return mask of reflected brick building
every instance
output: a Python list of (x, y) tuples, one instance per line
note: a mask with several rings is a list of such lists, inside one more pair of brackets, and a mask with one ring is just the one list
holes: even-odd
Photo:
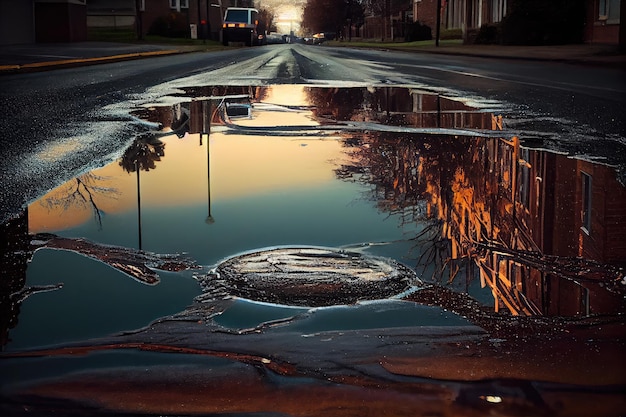
[[(484, 112), (480, 112), (460, 102), (404, 89), (382, 88), (362, 93), (361, 101), (338, 99), (331, 90), (315, 92), (317, 116), (342, 115), (343, 120), (374, 122), (409, 128), (405, 133), (370, 133), (367, 147), (355, 151), (360, 167), (347, 167), (337, 175), (349, 176), (351, 172), (367, 172), (376, 189), (376, 198), (382, 211), (400, 212), (406, 221), (431, 222), (439, 228), (439, 242), (431, 242), (430, 249), (439, 251), (439, 267), (448, 271), (450, 280), (464, 269), (471, 279), (475, 268), (464, 268), (472, 259), (483, 286), (489, 286), (494, 296), (496, 310), (509, 310), (512, 314), (579, 315), (614, 313), (624, 309), (623, 289), (618, 284), (623, 275), (618, 268), (626, 263), (626, 188), (618, 181), (613, 167), (545, 151), (523, 147), (517, 137), (480, 137), (479, 130), (499, 131), (502, 127), (502, 117)], [(435, 130), (438, 134), (424, 135), (413, 132), (411, 128), (473, 129), (475, 136), (465, 129), (451, 137), (445, 130)], [(344, 101), (362, 102), (361, 108), (349, 113), (338, 109)]]
[(442, 185), (441, 192), (452, 193), (448, 199), (438, 198), (434, 202), (437, 210), (447, 224), (446, 236), (450, 241), (453, 259), (471, 255), (476, 260), (482, 282), (491, 287), (496, 301), (496, 310), (505, 307), (514, 314), (576, 315), (599, 314), (621, 311), (624, 299), (606, 288), (616, 276), (612, 268), (604, 269), (603, 265), (623, 265), (626, 260), (624, 237), (626, 230), (626, 190), (617, 180), (613, 168), (542, 151), (522, 148), (516, 137), (511, 140), (497, 139), (485, 140), (471, 148), (475, 163), (484, 167), (483, 171), (459, 165), (448, 190)]

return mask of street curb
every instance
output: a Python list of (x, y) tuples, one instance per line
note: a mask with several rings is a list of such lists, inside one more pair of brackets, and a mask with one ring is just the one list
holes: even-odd
[(41, 71), (49, 69), (57, 69), (99, 64), (137, 59), (148, 57), (154, 57), (171, 55), (185, 53), (185, 51), (175, 50), (163, 50), (161, 51), (142, 52), (100, 57), (73, 59), (41, 62), (19, 65), (0, 65), (0, 74), (19, 72), (32, 72)]

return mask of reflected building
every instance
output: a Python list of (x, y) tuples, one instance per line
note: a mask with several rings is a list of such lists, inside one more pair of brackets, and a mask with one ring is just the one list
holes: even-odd
[(502, 129), (502, 117), (479, 111), (458, 100), (455, 100), (431, 93), (425, 93), (415, 89), (398, 87), (342, 88), (326, 88), (308, 87), (306, 91), (313, 107), (315, 116), (321, 119), (339, 121), (351, 121), (374, 122), (397, 126), (425, 128), (451, 128), (484, 129), (493, 130)]
[[(374, 198), (382, 210), (401, 214), (405, 222), (428, 222), (430, 233), (424, 232), (421, 238), (429, 238), (428, 254), (422, 254), (417, 264), (439, 262), (437, 268), (446, 271), (449, 283), (463, 271), (468, 279), (480, 279), (482, 285), (490, 287), (495, 300), (495, 310), (508, 310), (511, 314), (579, 316), (594, 314), (613, 314), (623, 311), (625, 305), (621, 281), (626, 257), (626, 188), (618, 181), (614, 167), (522, 146), (518, 138), (492, 138), (461, 136), (374, 133), (369, 134), (362, 145), (349, 148), (360, 163), (337, 171), (340, 177), (366, 180), (374, 185)], [(349, 118), (424, 127), (446, 127), (499, 130), (502, 125), (501, 117), (465, 109), (461, 103), (450, 103), (433, 96), (389, 92), (384, 89), (375, 94), (369, 91), (361, 109), (350, 114)], [(325, 104), (332, 106), (333, 100), (317, 92), (319, 114), (342, 114), (342, 111), (322, 110)]]
[[(498, 301), (496, 307), (505, 306), (514, 313), (525, 314), (572, 315), (607, 314), (623, 311), (624, 299), (619, 286), (620, 268), (626, 261), (626, 248), (623, 241), (626, 231), (626, 189), (617, 179), (615, 170), (611, 167), (540, 150), (521, 147), (516, 137), (509, 141), (500, 139), (488, 141), (489, 170), (497, 175), (491, 177), (491, 189), (498, 189), (497, 208), (501, 221), (494, 225), (499, 230), (478, 259), (482, 279), (490, 284)], [(456, 208), (465, 213), (464, 219), (468, 224), (459, 223), (460, 231), (478, 225), (477, 213), (469, 206)], [(459, 233), (459, 243), (473, 238)]]

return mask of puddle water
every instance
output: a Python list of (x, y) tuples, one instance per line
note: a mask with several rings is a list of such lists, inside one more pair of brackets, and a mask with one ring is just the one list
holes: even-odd
[[(367, 329), (416, 326), (458, 326), (469, 325), (468, 321), (448, 312), (442, 312), (439, 308), (421, 305), (413, 302), (394, 300), (386, 300), (363, 302), (352, 305), (344, 305), (311, 309), (290, 307), (254, 302), (243, 299), (239, 299), (223, 313), (214, 318), (216, 323), (228, 329), (238, 330), (256, 328), (266, 323), (275, 324), (275, 328), (283, 330), (303, 332), (303, 334), (339, 330)], [(288, 319), (293, 317), (297, 319), (281, 325), (281, 319)]]
[(196, 282), (191, 276), (184, 277), (170, 272), (161, 272), (159, 285), (149, 286), (136, 281), (102, 263), (71, 252), (45, 249), (37, 252), (27, 271), (27, 285), (42, 286), (64, 283), (61, 289), (36, 294), (21, 305), (19, 316), (19, 324), (10, 334), (12, 341), (8, 347), (16, 349), (80, 340), (144, 326), (156, 318), (168, 314), (173, 314), (184, 309), (200, 292)]
[[(211, 283), (194, 281), (225, 259), (248, 251), (282, 246), (323, 246), (390, 258), (415, 270), (421, 281), (446, 285), (500, 311), (515, 315), (582, 316), (623, 312), (626, 220), (626, 191), (612, 166), (526, 146), (518, 137), (506, 132), (502, 116), (469, 107), (462, 102), (405, 88), (324, 88), (297, 86), (229, 87), (188, 88), (168, 99), (178, 104), (138, 108), (132, 114), (160, 128), (139, 136), (116, 162), (71, 180), (33, 202), (21, 216), (3, 226), (8, 244), (4, 261), (12, 279), (2, 283), (2, 341), (5, 351), (83, 339), (146, 326), (154, 319), (184, 310), (201, 292), (211, 292)], [(226, 328), (250, 328), (265, 322), (299, 316), (288, 328), (305, 333), (324, 330), (401, 326), (463, 324), (468, 322), (444, 310), (399, 300), (315, 309), (238, 299), (213, 320)], [(123, 270), (106, 256), (113, 245), (131, 253), (167, 254), (193, 260), (193, 271), (159, 267), (158, 279), (143, 279), (132, 262)], [(32, 240), (49, 247), (47, 233), (63, 238), (68, 250), (38, 250), (33, 253)], [(92, 242), (91, 251), (75, 247), (78, 238)]]

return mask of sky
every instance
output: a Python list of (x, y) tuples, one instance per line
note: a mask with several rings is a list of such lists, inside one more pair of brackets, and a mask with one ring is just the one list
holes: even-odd
[(288, 34), (293, 30), (296, 35), (300, 28), (301, 14), (307, 0), (257, 0), (256, 3), (257, 7), (266, 8), (274, 12), (276, 25), (279, 33), (284, 34)]

